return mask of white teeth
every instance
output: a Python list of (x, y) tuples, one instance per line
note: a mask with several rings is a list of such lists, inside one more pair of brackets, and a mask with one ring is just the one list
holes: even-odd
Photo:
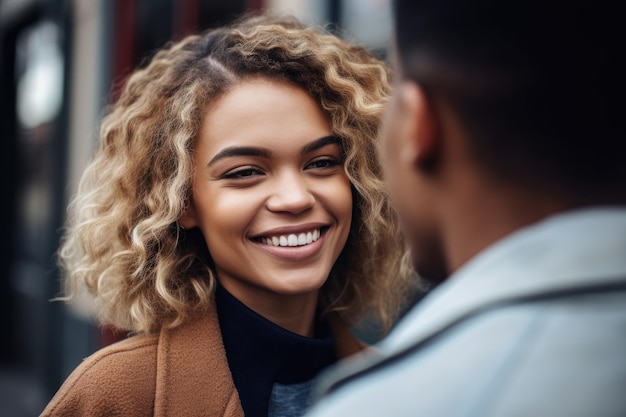
[(264, 244), (274, 246), (280, 246), (284, 247), (289, 246), (291, 247), (302, 246), (313, 243), (319, 239), (321, 235), (320, 229), (316, 229), (312, 231), (299, 233), (298, 235), (294, 234), (283, 235), (267, 237), (260, 237), (259, 241)]

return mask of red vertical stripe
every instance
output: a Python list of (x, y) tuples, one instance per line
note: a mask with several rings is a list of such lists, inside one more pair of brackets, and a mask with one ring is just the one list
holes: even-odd
[(119, 90), (132, 70), (134, 64), (135, 42), (134, 30), (135, 26), (135, 0), (115, 0), (114, 6), (113, 37), (113, 56), (114, 61), (112, 78), (114, 83), (113, 98), (117, 98)]
[(183, 1), (173, 3), (179, 8), (174, 12), (175, 19), (173, 28), (175, 36), (181, 38), (189, 34), (195, 33), (198, 30), (199, 22), (200, 5), (199, 0), (181, 0)]
[(265, 8), (266, 4), (265, 0), (248, 0), (247, 2), (246, 9), (255, 12), (263, 10)]

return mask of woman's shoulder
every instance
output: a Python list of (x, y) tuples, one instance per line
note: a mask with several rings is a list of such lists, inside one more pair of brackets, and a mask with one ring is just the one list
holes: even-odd
[(100, 349), (80, 363), (66, 380), (40, 416), (62, 416), (152, 415), (152, 410), (156, 385), (156, 363), (158, 343), (158, 335), (140, 335), (133, 336)]

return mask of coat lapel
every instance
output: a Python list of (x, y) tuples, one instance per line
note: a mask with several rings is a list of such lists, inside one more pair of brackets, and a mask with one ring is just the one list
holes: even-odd
[[(230, 371), (223, 344), (216, 309), (212, 308), (203, 316), (172, 330), (164, 328), (160, 333), (157, 354), (156, 387), (154, 417), (180, 416), (212, 416), (243, 417), (244, 413)], [(330, 321), (336, 340), (337, 356), (343, 359), (364, 349), (365, 345), (356, 339), (345, 325), (334, 316)]]
[(159, 417), (184, 415), (193, 416), (220, 416), (243, 417), (243, 411), (232, 378), (225, 353), (215, 309), (211, 308), (207, 314), (173, 330), (163, 329), (160, 334), (158, 347), (155, 404), (155, 416)]

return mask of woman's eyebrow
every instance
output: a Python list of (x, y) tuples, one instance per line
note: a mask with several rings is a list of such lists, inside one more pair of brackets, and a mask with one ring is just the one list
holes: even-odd
[(325, 136), (310, 143), (304, 146), (302, 152), (303, 155), (310, 152), (314, 151), (330, 144), (336, 144), (341, 146), (341, 141), (338, 137), (334, 136)]
[(218, 152), (209, 162), (207, 166), (210, 166), (214, 164), (218, 161), (224, 158), (238, 156), (250, 156), (270, 158), (271, 156), (271, 151), (265, 148), (255, 147), (227, 147)]
[[(219, 151), (209, 162), (206, 166), (211, 166), (221, 159), (239, 156), (249, 156), (271, 158), (272, 153), (269, 149), (258, 147), (241, 146), (243, 147), (234, 146), (232, 147), (227, 147)], [(304, 146), (302, 152), (303, 155), (321, 148), (330, 144), (334, 144), (341, 145), (341, 142), (339, 138), (335, 136), (325, 136), (314, 141)]]

